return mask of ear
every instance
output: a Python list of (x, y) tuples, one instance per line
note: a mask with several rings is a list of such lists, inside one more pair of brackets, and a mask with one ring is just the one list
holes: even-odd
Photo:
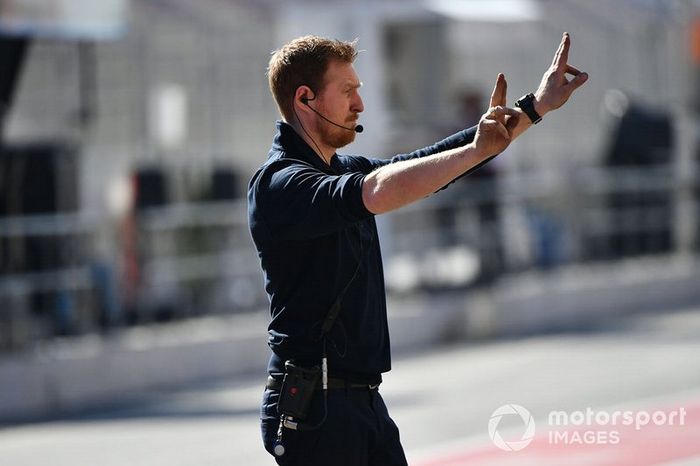
[(304, 85), (297, 87), (295, 94), (295, 101), (298, 101), (305, 105), (309, 103), (307, 102), (315, 99), (315, 94), (309, 86)]

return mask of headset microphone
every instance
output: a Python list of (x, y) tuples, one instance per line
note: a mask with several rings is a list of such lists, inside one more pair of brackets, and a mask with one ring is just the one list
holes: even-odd
[(307, 97), (303, 97), (299, 100), (305, 105), (324, 120), (340, 128), (350, 131), (354, 131), (358, 133), (362, 133), (364, 131), (364, 127), (359, 124), (354, 127), (349, 127), (343, 126), (332, 121), (326, 117), (309, 105), (308, 101), (314, 99), (308, 99)]

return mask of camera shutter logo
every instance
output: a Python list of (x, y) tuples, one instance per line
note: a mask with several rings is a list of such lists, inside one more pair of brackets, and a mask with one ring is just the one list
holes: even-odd
[[(494, 411), (489, 420), (488, 427), (489, 435), (494, 444), (499, 448), (506, 451), (518, 451), (528, 446), (534, 438), (535, 432), (535, 422), (529, 411), (525, 408), (516, 404), (509, 404), (500, 407)], [(505, 441), (498, 432), (498, 427), (502, 418), (508, 415), (518, 415), (522, 420), (525, 430), (520, 440), (516, 441)]]

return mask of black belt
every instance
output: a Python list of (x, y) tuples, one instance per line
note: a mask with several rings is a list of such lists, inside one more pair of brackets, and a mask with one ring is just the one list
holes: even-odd
[[(350, 381), (346, 379), (329, 377), (328, 380), (328, 389), (357, 389), (374, 390), (378, 388), (381, 382), (373, 384), (367, 383), (358, 383)], [(282, 386), (282, 380), (269, 376), (268, 376), (266, 388), (272, 390), (280, 390)], [(322, 384), (320, 381), (315, 388), (318, 390), (322, 389)]]

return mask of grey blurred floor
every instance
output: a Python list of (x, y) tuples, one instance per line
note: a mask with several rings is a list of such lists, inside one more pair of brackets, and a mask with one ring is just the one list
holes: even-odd
[[(413, 464), (463, 464), (429, 461), (455, 451), (463, 451), (473, 446), (494, 448), (487, 435), (487, 422), (492, 412), (501, 405), (514, 402), (528, 408), (537, 420), (544, 419), (551, 410), (583, 410), (587, 408), (681, 406), (686, 402), (700, 400), (700, 309), (689, 309), (611, 322), (594, 331), (540, 336), (523, 339), (457, 345), (395, 358), (393, 370), (385, 376), (382, 392), (401, 431), (407, 453)], [(97, 466), (139, 466), (270, 465), (274, 464), (261, 447), (258, 429), (258, 408), (262, 377), (203, 384), (174, 392), (152, 393), (140, 403), (126, 407), (107, 409), (59, 420), (4, 428), (0, 432), (0, 465), (5, 466)], [(700, 464), (697, 456), (673, 464), (683, 465)]]

